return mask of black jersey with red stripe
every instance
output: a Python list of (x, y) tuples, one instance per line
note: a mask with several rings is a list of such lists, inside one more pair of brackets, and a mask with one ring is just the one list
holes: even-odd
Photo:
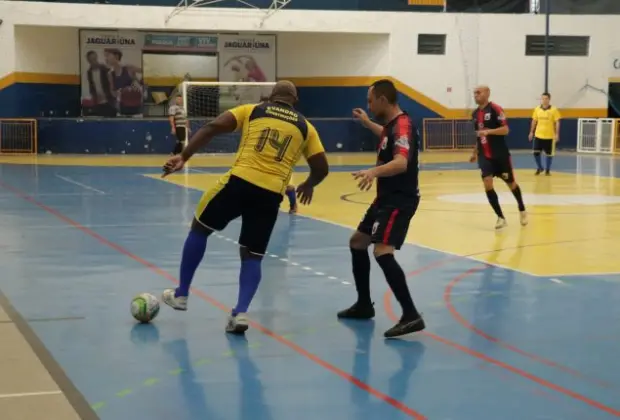
[(416, 203), (419, 198), (418, 176), (419, 172), (419, 134), (411, 119), (404, 111), (384, 126), (378, 147), (377, 166), (391, 162), (397, 154), (403, 156), (408, 160), (407, 170), (402, 173), (388, 177), (377, 178), (377, 197), (376, 202), (383, 205), (405, 206), (411, 204)]
[[(507, 121), (503, 109), (498, 105), (490, 101), (485, 107), (476, 109), (473, 113), (473, 120), (475, 124), (475, 130), (478, 131), (488, 129), (495, 129), (503, 126), (507, 126)], [(505, 135), (491, 135), (487, 136), (477, 137), (478, 156), (484, 156), (489, 159), (504, 158), (510, 156), (510, 153), (507, 144)]]

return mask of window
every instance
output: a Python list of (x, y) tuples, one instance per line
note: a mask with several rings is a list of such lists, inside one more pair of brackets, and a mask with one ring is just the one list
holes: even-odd
[[(549, 56), (589, 56), (589, 46), (590, 36), (549, 36), (548, 51)], [(528, 56), (545, 56), (545, 37), (542, 35), (527, 35), (525, 53)]]
[(419, 55), (445, 55), (446, 49), (446, 34), (418, 34), (418, 45), (417, 47)]

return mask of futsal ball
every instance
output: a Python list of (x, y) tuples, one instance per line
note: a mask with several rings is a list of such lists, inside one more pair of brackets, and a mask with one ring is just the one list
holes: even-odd
[(148, 323), (154, 319), (157, 315), (159, 311), (160, 307), (158, 299), (154, 295), (147, 293), (142, 293), (134, 298), (131, 303), (131, 313), (134, 318), (141, 323)]

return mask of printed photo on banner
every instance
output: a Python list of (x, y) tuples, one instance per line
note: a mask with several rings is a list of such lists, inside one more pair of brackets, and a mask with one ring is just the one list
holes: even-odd
[(220, 96), (220, 105), (225, 108), (228, 104), (233, 106), (245, 103), (254, 103), (259, 102), (269, 96), (271, 86), (244, 85), (241, 83), (254, 83), (275, 82), (277, 77), (276, 70), (276, 35), (251, 36), (233, 35), (220, 35), (218, 41), (219, 78), (220, 82), (234, 82), (240, 84), (221, 89)]
[(107, 117), (128, 116), (141, 116), (143, 111), (144, 86), (143, 82), (142, 59), (143, 34), (131, 31), (99, 31), (81, 30), (80, 35), (81, 79), (81, 93), (82, 115), (87, 116)]

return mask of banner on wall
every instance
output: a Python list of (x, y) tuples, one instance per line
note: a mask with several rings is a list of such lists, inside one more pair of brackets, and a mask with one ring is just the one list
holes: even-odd
[(80, 38), (82, 115), (87, 116), (112, 117), (121, 116), (140, 116), (143, 111), (144, 90), (142, 68), (142, 50), (144, 43), (144, 34), (132, 31), (114, 31), (80, 30)]
[[(276, 70), (276, 35), (249, 36), (239, 35), (218, 35), (218, 59), (219, 81), (224, 82), (275, 82), (277, 77)], [(271, 87), (233, 87), (229, 89), (221, 89), (220, 96), (220, 102), (227, 100), (236, 103), (247, 103), (258, 102), (269, 95)]]
[(144, 37), (144, 44), (143, 51), (148, 52), (173, 52), (177, 53), (182, 52), (193, 54), (216, 53), (218, 46), (218, 37), (214, 35), (194, 34), (146, 33)]

